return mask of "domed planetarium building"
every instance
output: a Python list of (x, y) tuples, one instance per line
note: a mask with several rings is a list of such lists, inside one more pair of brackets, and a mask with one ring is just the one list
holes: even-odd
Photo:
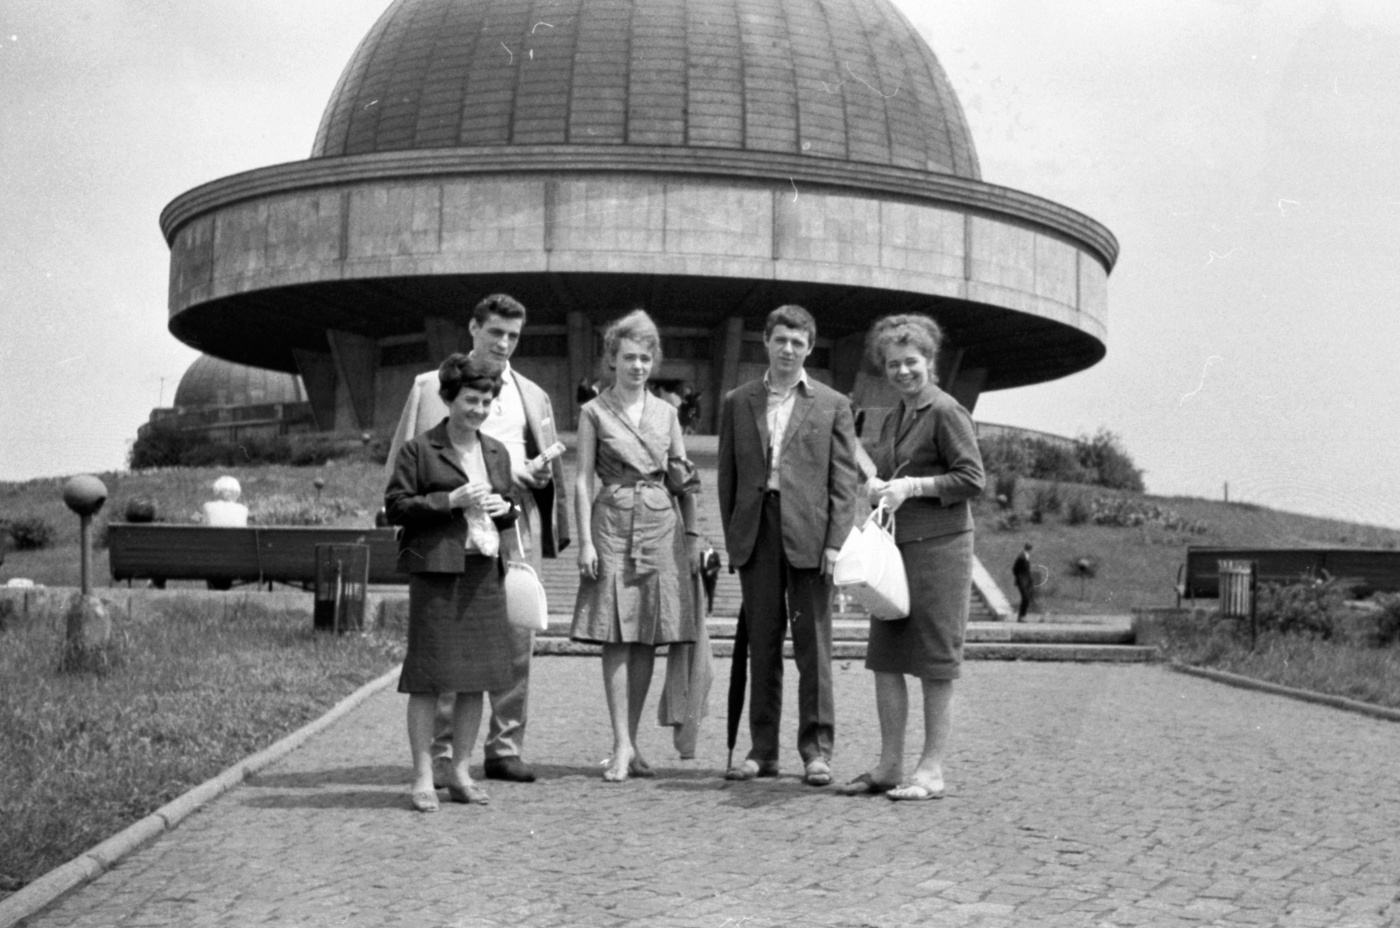
[(971, 410), (981, 392), (1049, 381), (1090, 367), (1105, 355), (1107, 279), (1118, 254), (1113, 234), (1091, 218), (1043, 198), (983, 182), (962, 107), (933, 52), (890, 0), (395, 0), (356, 49), (325, 109), (309, 160), (248, 171), (198, 187), (173, 200), (160, 219), (171, 250), (169, 330), (192, 347), (241, 364), (300, 374), (320, 429), (390, 432), (413, 377), (467, 342), (471, 306), (491, 291), (511, 292), (530, 312), (514, 365), (550, 391), (563, 426), (571, 425), (575, 385), (596, 371), (595, 327), (640, 304), (662, 325), (665, 359), (656, 379), (695, 386), (702, 398), (701, 431), (710, 431), (721, 394), (764, 370), (762, 325), (771, 308), (794, 301), (812, 310), (820, 329), (808, 371), (845, 392), (874, 390), (861, 365), (862, 336), (874, 318), (892, 311), (924, 311), (938, 319), (949, 337), (939, 367), (942, 385)]

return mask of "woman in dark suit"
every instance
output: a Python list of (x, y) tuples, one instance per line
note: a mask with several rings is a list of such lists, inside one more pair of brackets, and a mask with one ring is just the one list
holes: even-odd
[(421, 813), (438, 810), (430, 753), (438, 694), (456, 693), (453, 718), (453, 764), (447, 783), (452, 801), (486, 803), (489, 797), (469, 777), (468, 763), (480, 722), (483, 692), (501, 689), (510, 684), (510, 636), (498, 558), (500, 530), (513, 524), (518, 512), (509, 496), (512, 485), (509, 453), (501, 443), (479, 431), (501, 389), (501, 379), (471, 364), (464, 353), (451, 355), (439, 368), (440, 396), (448, 405), (448, 418), (401, 448), (384, 496), (388, 522), (405, 527), (400, 538), (399, 568), (410, 576), (408, 646), (398, 690), (409, 695), (407, 724), (414, 769), (411, 805)]
[[(908, 579), (912, 614), (902, 621), (871, 620), (866, 667), (875, 673), (877, 708), (882, 739), (881, 756), (875, 767), (841, 789), (845, 794), (884, 793), (896, 800), (938, 799), (945, 793), (943, 762), (951, 725), (952, 681), (959, 676), (970, 594), (973, 554), (973, 524), (969, 501), (981, 494), (985, 477), (970, 413), (936, 385), (935, 361), (943, 337), (938, 325), (925, 315), (888, 316), (876, 322), (867, 340), (868, 355), (900, 394), (901, 402), (886, 416), (872, 458), (878, 470), (869, 485), (870, 496), (897, 510), (896, 538)], [(904, 772), (904, 737), (909, 708), (906, 674), (922, 680), (925, 739), (922, 754), (912, 774)]]

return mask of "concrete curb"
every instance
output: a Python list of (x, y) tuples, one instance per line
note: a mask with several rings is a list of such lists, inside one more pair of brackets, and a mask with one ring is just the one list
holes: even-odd
[(0, 928), (9, 928), (41, 910), (60, 897), (94, 879), (121, 860), (175, 827), (190, 814), (238, 784), (249, 775), (280, 759), (348, 713), (372, 695), (387, 687), (397, 679), (401, 668), (396, 668), (366, 684), (338, 703), (322, 716), (276, 742), (271, 746), (236, 763), (212, 778), (193, 788), (117, 834), (47, 873), (0, 901)]
[(1283, 686), (1227, 672), (1171, 662), (1168, 667), (1178, 672), (1211, 680), (1240, 688), (1259, 691), (1354, 712), (1389, 721), (1400, 722), (1400, 710), (1385, 707), (1337, 696)]

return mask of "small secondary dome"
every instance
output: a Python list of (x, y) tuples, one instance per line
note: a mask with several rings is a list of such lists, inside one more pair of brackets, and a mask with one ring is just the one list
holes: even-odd
[(959, 102), (938, 60), (913, 27), (888, 0), (675, 0), (620, 3), (615, 0), (560, 0), (528, 3), (514, 0), (399, 0), (382, 16), (352, 56), (324, 112), (311, 157), (318, 158), (396, 151), (489, 146), (652, 146), (768, 152), (889, 166), (980, 179), (975, 149)]
[(247, 406), (263, 404), (305, 402), (307, 398), (299, 377), (295, 374), (238, 364), (204, 354), (194, 362), (182, 377), (175, 393), (174, 406), (181, 408), (225, 406)]

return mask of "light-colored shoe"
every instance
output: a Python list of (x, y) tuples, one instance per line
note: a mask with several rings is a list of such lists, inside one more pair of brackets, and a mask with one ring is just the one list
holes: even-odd
[(776, 761), (769, 761), (761, 763), (752, 759), (746, 759), (739, 767), (726, 770), (725, 778), (729, 780), (744, 781), (756, 778), (771, 778), (780, 776), (780, 769)]
[(830, 785), (833, 779), (831, 767), (825, 759), (817, 758), (807, 763), (805, 769), (804, 783), (813, 786), (822, 787)]

